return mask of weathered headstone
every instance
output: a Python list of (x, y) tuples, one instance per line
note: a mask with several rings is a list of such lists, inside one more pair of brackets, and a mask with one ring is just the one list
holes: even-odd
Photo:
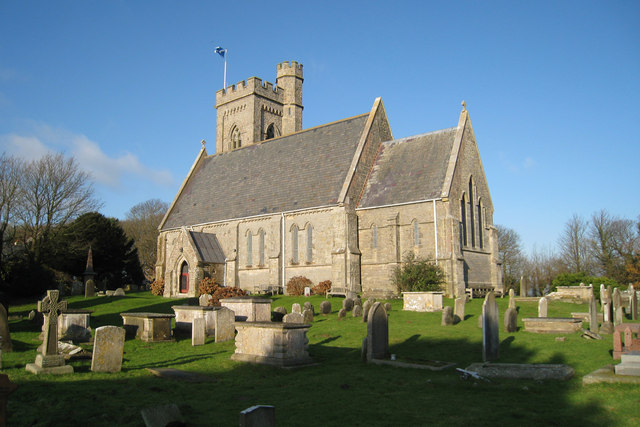
[(515, 292), (513, 288), (509, 289), (509, 299), (508, 308), (516, 308), (515, 299)]
[(603, 321), (603, 323), (601, 325), (599, 332), (601, 334), (612, 334), (614, 330), (613, 325), (614, 324), (610, 321)]
[(302, 313), (303, 319), (303, 323), (305, 324), (309, 324), (313, 323), (314, 318), (314, 314), (312, 310), (308, 309), (304, 309)]
[(286, 315), (285, 315), (283, 319), (283, 323), (291, 323), (302, 324), (304, 323), (304, 319), (302, 314), (293, 312)]
[(94, 372), (120, 372), (121, 370), (125, 337), (126, 332), (124, 328), (113, 326), (103, 326), (95, 329), (95, 334), (92, 358), (91, 369)]
[(287, 309), (283, 306), (279, 306), (274, 309), (274, 312), (280, 313), (284, 315), (288, 314), (288, 313)]
[(368, 315), (367, 330), (367, 360), (378, 359), (386, 359), (388, 352), (388, 321), (387, 314), (382, 304), (376, 301), (371, 307)]
[(504, 328), (506, 333), (513, 333), (517, 331), (517, 317), (518, 313), (516, 307), (510, 307), (505, 311), (504, 318)]
[(199, 306), (209, 306), (209, 303), (210, 301), (213, 297), (209, 294), (201, 294), (199, 298)]
[(545, 296), (541, 297), (538, 303), (538, 317), (547, 317), (548, 315), (548, 300)]
[(523, 276), (521, 276), (520, 283), (520, 296), (523, 297), (528, 297), (529, 290), (528, 289), (527, 279)]
[(357, 305), (362, 307), (362, 299), (359, 297), (355, 297), (357, 298), (353, 298), (353, 303), (355, 307)]
[(466, 296), (462, 296), (455, 299), (454, 308), (454, 322), (457, 323), (463, 321), (465, 317)]
[(589, 326), (589, 330), (594, 333), (598, 333), (598, 320), (597, 303), (595, 298), (592, 294), (589, 305), (589, 313), (590, 319)]
[(342, 302), (342, 308), (346, 310), (347, 311), (351, 311), (353, 307), (353, 300), (350, 298), (345, 298)]
[(204, 345), (206, 336), (206, 322), (205, 318), (200, 317), (192, 319), (192, 346)]
[(140, 411), (146, 427), (163, 427), (177, 425), (175, 426), (185, 425), (183, 417), (177, 405), (175, 404), (167, 404), (169, 405), (164, 405), (147, 408)]
[(341, 308), (338, 313), (338, 317), (339, 319), (343, 319), (346, 315), (347, 311), (345, 308)]
[(304, 302), (303, 307), (304, 310), (309, 310), (313, 313), (315, 313), (314, 307), (309, 301), (305, 301), (307, 302)]
[(362, 315), (362, 306), (356, 305), (354, 305), (352, 312), (353, 317), (361, 317)]
[(85, 286), (85, 298), (94, 297), (95, 295), (95, 285), (94, 280), (90, 279), (86, 281)]
[(613, 323), (615, 327), (623, 322), (623, 310), (621, 300), (621, 295), (619, 289), (615, 288), (612, 293), (613, 307)]
[(267, 405), (257, 405), (244, 410), (240, 414), (240, 420), (239, 427), (276, 427), (275, 414), (275, 407)]
[(631, 316), (632, 320), (637, 320), (638, 318), (638, 293), (639, 292), (634, 289), (630, 291), (630, 306)]
[(11, 339), (7, 312), (4, 305), (0, 304), (0, 350), (4, 352), (12, 352), (12, 343)]
[(235, 313), (230, 309), (226, 307), (221, 307), (214, 311), (214, 321), (215, 333), (214, 331), (215, 342), (221, 342), (235, 339), (235, 329), (234, 325), (235, 319)]
[(613, 320), (612, 297), (611, 292), (611, 288), (605, 288), (603, 284), (601, 286), (601, 300), (603, 315), (603, 323), (611, 323)]
[(114, 292), (113, 296), (125, 296), (125, 292), (123, 288), (117, 288)]
[(499, 350), (499, 314), (497, 302), (493, 291), (490, 291), (486, 296), (482, 308), (483, 330), (483, 362), (498, 360)]
[(330, 302), (325, 300), (320, 305), (320, 310), (322, 314), (326, 315), (331, 313), (331, 304)]
[(301, 305), (298, 303), (293, 303), (292, 306), (292, 313), (302, 314), (300, 313), (302, 312)]
[(363, 322), (367, 322), (368, 320), (368, 314), (372, 304), (369, 300), (368, 300), (363, 303), (363, 311), (362, 309), (363, 317)]
[(391, 303), (388, 303), (388, 302), (384, 304), (385, 309), (388, 314), (391, 311), (392, 307)]
[(305, 287), (304, 290), (304, 296), (307, 297), (311, 296), (311, 288), (309, 287)]
[(444, 326), (452, 325), (454, 320), (453, 317), (453, 308), (450, 306), (445, 306), (442, 311), (441, 325)]
[(59, 301), (59, 290), (48, 290), (47, 295), (42, 301), (38, 301), (38, 311), (44, 314), (44, 338), (41, 352), (37, 354), (35, 362), (26, 365), (26, 370), (35, 374), (62, 374), (73, 373), (73, 367), (69, 365), (65, 365), (64, 356), (58, 354), (58, 333), (57, 329), (59, 312), (67, 308), (67, 301)]

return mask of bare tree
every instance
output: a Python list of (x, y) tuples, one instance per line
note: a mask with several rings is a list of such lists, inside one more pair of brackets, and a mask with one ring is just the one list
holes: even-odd
[(157, 227), (168, 209), (168, 204), (158, 199), (151, 199), (133, 206), (126, 215), (126, 220), (121, 223), (128, 236), (134, 240), (138, 253), (144, 274), (147, 280), (152, 280), (155, 275), (155, 265), (157, 257), (157, 240), (159, 232)]
[(590, 232), (593, 243), (594, 254), (598, 263), (599, 273), (611, 278), (621, 283), (626, 283), (629, 279), (627, 270), (625, 267), (640, 249), (640, 234), (636, 231), (637, 224), (630, 220), (617, 218), (612, 216), (605, 210), (601, 210), (593, 215)]
[(531, 253), (528, 257), (526, 263), (524, 276), (528, 278), (530, 282), (537, 291), (538, 294), (541, 294), (552, 287), (552, 282), (555, 277), (566, 270), (564, 263), (561, 257), (557, 255), (554, 251), (549, 248), (540, 248), (534, 247)]
[(24, 163), (20, 160), (12, 156), (7, 156), (4, 152), (0, 157), (0, 271), (3, 271), (3, 257), (5, 244), (12, 239), (14, 233), (8, 234), (8, 230), (11, 224), (15, 225), (14, 219), (22, 194), (20, 190), (20, 180), (24, 167)]
[(19, 214), (25, 230), (25, 242), (35, 261), (40, 261), (42, 248), (55, 230), (84, 213), (97, 210), (102, 205), (93, 197), (93, 185), (89, 174), (80, 170), (74, 158), (66, 158), (61, 154), (49, 154), (27, 164), (21, 179), (21, 189), (23, 194)]
[(587, 274), (591, 274), (593, 265), (588, 232), (588, 223), (582, 218), (575, 213), (571, 219), (567, 222), (559, 240), (561, 256), (570, 272), (582, 272)]
[(521, 237), (514, 229), (500, 225), (496, 225), (498, 237), (498, 245), (499, 255), (503, 268), (503, 283), (506, 289), (515, 288), (516, 284), (523, 273), (524, 259), (521, 247)]

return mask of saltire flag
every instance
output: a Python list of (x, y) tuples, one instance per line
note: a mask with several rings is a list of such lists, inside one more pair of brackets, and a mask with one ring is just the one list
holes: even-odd
[(215, 49), (215, 53), (219, 54), (222, 58), (224, 58), (227, 50), (221, 47), (216, 47)]

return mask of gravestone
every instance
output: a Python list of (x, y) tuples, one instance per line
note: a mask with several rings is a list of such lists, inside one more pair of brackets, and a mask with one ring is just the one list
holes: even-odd
[(385, 359), (388, 354), (388, 320), (386, 312), (382, 304), (376, 301), (371, 307), (368, 315), (367, 328), (367, 360), (378, 359)]
[(301, 311), (302, 313), (301, 307), (299, 303), (293, 303), (292, 306), (292, 313), (296, 313), (301, 314)]
[(612, 301), (611, 288), (605, 288), (604, 285), (601, 285), (601, 300), (603, 315), (603, 323), (611, 323), (613, 319)]
[(331, 304), (330, 302), (325, 300), (320, 305), (320, 310), (322, 314), (326, 315), (331, 313)]
[(517, 317), (518, 313), (516, 307), (510, 307), (505, 311), (504, 318), (504, 328), (506, 333), (513, 333), (517, 331)]
[(511, 289), (509, 289), (509, 299), (508, 308), (516, 308), (515, 299), (515, 292), (513, 288)]
[(309, 310), (313, 313), (315, 313), (314, 307), (309, 301), (305, 301), (307, 302), (304, 302), (303, 307), (304, 310)]
[(12, 343), (11, 339), (7, 312), (3, 304), (0, 304), (0, 350), (4, 352), (12, 352)]
[(464, 320), (465, 316), (466, 295), (462, 297), (459, 297), (455, 299), (454, 308), (454, 322), (460, 322)]
[(631, 316), (632, 320), (637, 320), (638, 318), (638, 292), (633, 289), (630, 293), (630, 306)]
[(58, 321), (58, 317), (62, 310), (67, 308), (67, 301), (59, 301), (59, 290), (48, 290), (47, 295), (42, 301), (38, 301), (38, 311), (44, 314), (44, 338), (41, 352), (37, 354), (35, 362), (26, 365), (26, 370), (35, 374), (64, 374), (73, 373), (73, 367), (69, 365), (65, 365), (64, 356), (58, 354), (58, 333), (57, 329)]
[(85, 298), (94, 297), (95, 295), (95, 285), (94, 280), (90, 279), (86, 281), (85, 286)]
[(275, 414), (275, 407), (268, 405), (256, 405), (258, 406), (253, 406), (244, 410), (240, 414), (240, 420), (239, 427), (276, 427)]
[(352, 312), (353, 317), (361, 317), (362, 315), (362, 306), (356, 305), (354, 305)]
[(453, 324), (453, 309), (451, 306), (447, 306), (443, 308), (442, 313), (441, 325), (444, 326), (448, 326)]
[(311, 296), (311, 288), (309, 287), (305, 287), (304, 290), (304, 296), (307, 297)]
[(91, 371), (96, 372), (120, 372), (121, 370), (125, 337), (126, 332), (123, 328), (115, 326), (104, 326), (96, 329), (95, 334), (92, 358), (91, 367)]
[(314, 314), (312, 310), (306, 309), (304, 309), (302, 314), (303, 318), (303, 323), (305, 324), (309, 324), (313, 323), (314, 318)]
[(209, 306), (209, 304), (212, 298), (213, 298), (211, 295), (207, 294), (201, 294), (199, 298), (199, 306)]
[(538, 317), (547, 317), (548, 315), (548, 299), (544, 296), (540, 298), (538, 305)]
[(342, 308), (346, 310), (344, 311), (351, 311), (353, 308), (353, 300), (350, 298), (345, 298), (342, 302)]
[(289, 314), (288, 313), (287, 309), (283, 306), (279, 306), (274, 309), (274, 312), (282, 314), (284, 317), (284, 315)]
[(194, 318), (192, 321), (192, 326), (191, 330), (192, 334), (192, 346), (205, 345), (206, 329), (206, 322), (205, 318)]
[(214, 331), (215, 342), (222, 342), (235, 339), (235, 329), (234, 325), (235, 319), (235, 313), (230, 309), (225, 307), (221, 307), (214, 311), (214, 321), (215, 333)]
[(353, 299), (354, 306), (358, 305), (358, 306), (362, 307), (362, 301), (360, 297), (357, 297)]
[(114, 291), (113, 296), (125, 296), (125, 292), (123, 288), (118, 288)]
[(347, 312), (345, 308), (341, 308), (338, 313), (338, 317), (339, 319), (343, 319), (346, 315), (346, 311)]
[(178, 407), (176, 404), (169, 404), (160, 406), (150, 407), (140, 411), (146, 427), (156, 427), (179, 426), (186, 425)]
[(497, 302), (493, 291), (490, 291), (486, 296), (482, 308), (483, 330), (483, 362), (498, 360), (499, 350), (499, 314)]
[(283, 323), (285, 323), (304, 324), (304, 319), (302, 314), (293, 312), (284, 316), (283, 321)]
[(83, 283), (77, 280), (74, 280), (71, 284), (71, 295), (82, 295), (84, 288), (84, 287)]
[(528, 288), (527, 279), (523, 276), (521, 276), (520, 283), (520, 296), (523, 297), (528, 297)]
[(363, 318), (363, 322), (367, 322), (368, 320), (368, 314), (372, 304), (369, 300), (368, 300), (364, 302), (362, 309)]
[(598, 322), (597, 303), (595, 298), (592, 294), (589, 305), (589, 314), (590, 318), (589, 323), (589, 330), (594, 333), (598, 333)]
[(623, 312), (620, 292), (618, 288), (615, 288), (612, 293), (613, 309), (613, 323), (615, 327), (623, 322)]
[(388, 302), (384, 304), (385, 309), (387, 312), (388, 314), (391, 311), (392, 307), (391, 303), (388, 303)]

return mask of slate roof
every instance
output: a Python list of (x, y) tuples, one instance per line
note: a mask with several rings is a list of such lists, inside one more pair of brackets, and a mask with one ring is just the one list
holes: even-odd
[(362, 197), (358, 207), (362, 208), (380, 206), (439, 198), (441, 195), (450, 156), (453, 148), (457, 127), (446, 129), (401, 139), (389, 141), (382, 144)]
[(206, 263), (225, 263), (225, 257), (222, 249), (215, 234), (198, 232), (189, 231), (191, 237), (199, 256), (199, 260), (200, 260)]
[(336, 204), (369, 114), (357, 116), (245, 147), (240, 149), (203, 158), (175, 202), (162, 228), (166, 229), (225, 220)]

